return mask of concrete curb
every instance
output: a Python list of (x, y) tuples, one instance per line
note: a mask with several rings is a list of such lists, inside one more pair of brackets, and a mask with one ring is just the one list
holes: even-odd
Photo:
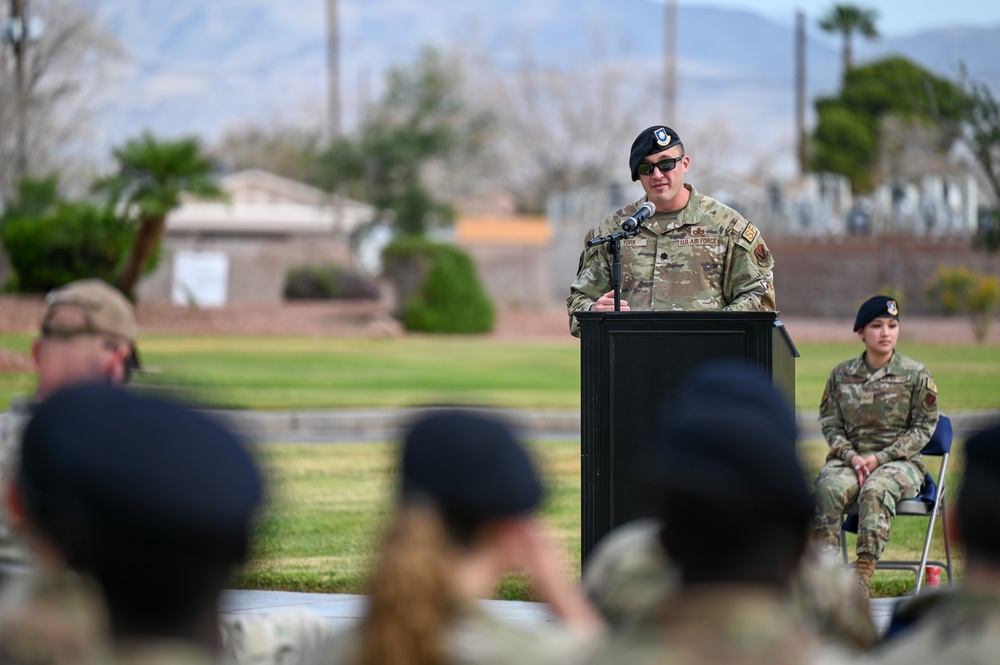
[[(409, 422), (421, 415), (442, 408), (436, 407), (376, 409), (247, 411), (221, 410), (210, 411), (253, 440), (264, 441), (294, 441), (301, 442), (390, 440), (396, 438)], [(533, 438), (574, 438), (580, 436), (580, 415), (577, 409), (498, 409), (471, 409), (487, 412), (509, 422), (526, 436)], [(1000, 422), (1000, 411), (961, 411), (949, 413), (956, 433), (963, 437), (993, 422)], [(810, 410), (799, 410), (796, 415), (801, 436), (806, 439), (822, 438), (817, 412)]]

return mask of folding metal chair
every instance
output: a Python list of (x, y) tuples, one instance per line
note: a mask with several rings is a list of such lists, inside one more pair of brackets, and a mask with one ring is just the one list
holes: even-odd
[[(913, 499), (899, 500), (896, 505), (896, 517), (913, 516), (929, 518), (920, 560), (878, 560), (876, 569), (909, 570), (916, 574), (915, 594), (920, 592), (924, 582), (925, 572), (928, 565), (940, 566), (947, 574), (948, 584), (953, 582), (951, 543), (948, 530), (946, 504), (946, 474), (953, 435), (952, 423), (947, 416), (941, 415), (931, 439), (921, 451), (921, 455), (941, 457), (940, 470), (936, 481), (926, 472), (921, 494)], [(852, 502), (844, 511), (847, 516), (841, 530), (841, 550), (844, 563), (848, 562), (846, 531), (857, 533), (858, 502)], [(946, 562), (928, 561), (929, 551), (936, 519), (939, 514), (942, 522)]]

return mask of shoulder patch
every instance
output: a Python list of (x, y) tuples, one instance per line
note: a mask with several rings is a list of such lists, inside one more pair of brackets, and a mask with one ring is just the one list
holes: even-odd
[(748, 222), (746, 228), (743, 232), (741, 237), (748, 242), (752, 242), (758, 234), (758, 232), (756, 228), (753, 224)]
[(936, 394), (938, 393), (938, 389), (935, 382), (932, 377), (928, 377), (927, 384), (927, 389), (931, 392)]
[(754, 253), (758, 263), (761, 267), (767, 265), (770, 253), (765, 245), (762, 243), (755, 248)]

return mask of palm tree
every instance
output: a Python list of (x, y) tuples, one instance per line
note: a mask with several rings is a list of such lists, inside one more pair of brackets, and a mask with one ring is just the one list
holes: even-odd
[(96, 183), (95, 189), (109, 193), (116, 205), (126, 217), (136, 222), (138, 226), (133, 244), (125, 265), (117, 280), (117, 285), (129, 298), (134, 299), (134, 291), (144, 267), (155, 251), (163, 234), (166, 217), (171, 210), (179, 205), (182, 191), (205, 198), (217, 198), (223, 195), (212, 177), (213, 163), (202, 151), (200, 140), (193, 137), (170, 141), (159, 141), (146, 131), (141, 137), (128, 140), (124, 146), (114, 149), (112, 153), (118, 165), (117, 173)]
[(819, 21), (820, 28), (826, 32), (841, 34), (843, 39), (843, 70), (845, 78), (852, 65), (852, 36), (856, 32), (868, 40), (876, 39), (879, 35), (875, 25), (878, 18), (878, 11), (853, 5), (835, 5)]

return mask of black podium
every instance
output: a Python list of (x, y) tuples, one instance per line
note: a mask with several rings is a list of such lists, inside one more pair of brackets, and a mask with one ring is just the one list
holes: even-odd
[(682, 382), (693, 369), (708, 361), (726, 358), (744, 360), (747, 366), (759, 368), (794, 408), (796, 348), (775, 312), (691, 312), (577, 312), (581, 333), (581, 357), (582, 551), (584, 563), (596, 543), (615, 526), (645, 515), (649, 446), (663, 408), (676, 398)]

